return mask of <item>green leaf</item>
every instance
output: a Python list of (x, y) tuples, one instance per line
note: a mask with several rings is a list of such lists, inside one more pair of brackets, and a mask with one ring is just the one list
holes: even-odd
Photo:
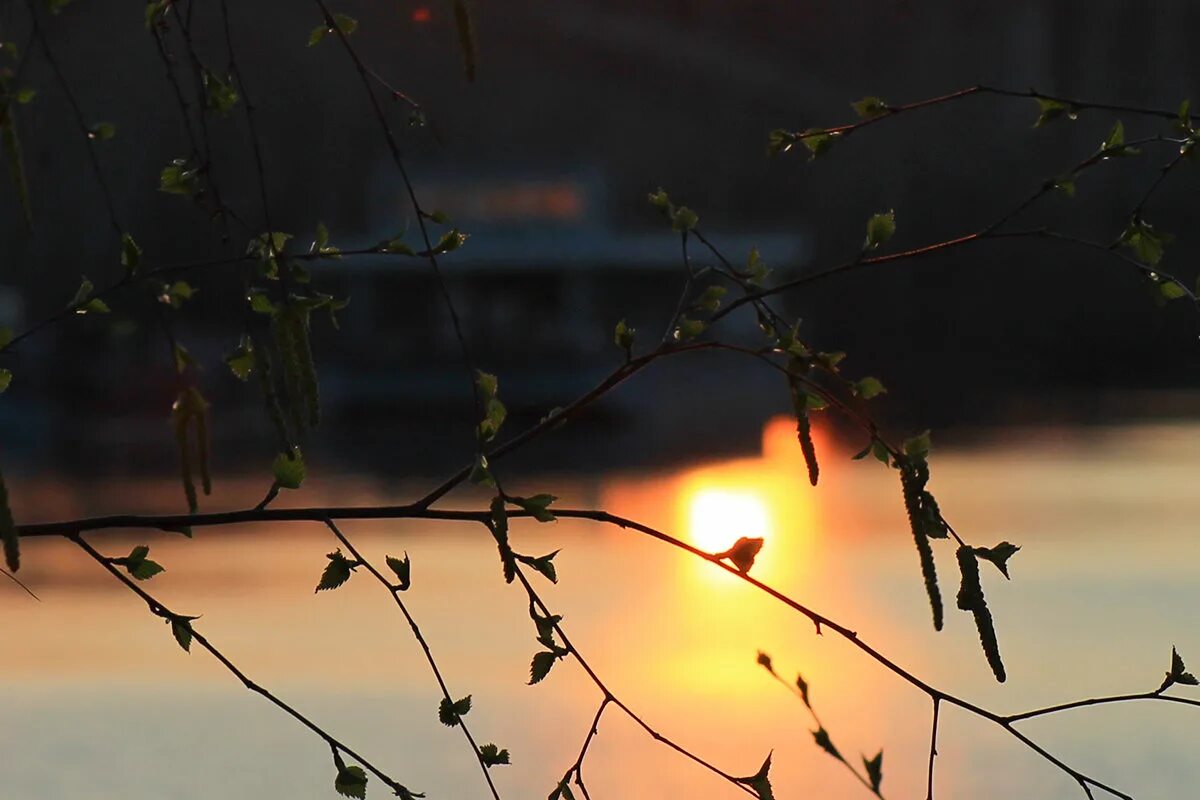
[(800, 134), (798, 138), (810, 153), (810, 160), (814, 160), (830, 149), (840, 134), (817, 129), (811, 129)]
[(894, 209), (874, 215), (868, 220), (866, 236), (864, 243), (864, 250), (872, 250), (888, 242), (896, 230)]
[(521, 561), (529, 565), (553, 583), (557, 583), (557, 578), (556, 569), (553, 563), (553, 559), (560, 551), (557, 550), (549, 554), (537, 558), (533, 558), (526, 556), (516, 556)]
[(511, 497), (510, 500), (532, 516), (536, 520), (540, 522), (552, 522), (556, 520), (555, 515), (548, 510), (549, 506), (558, 499), (555, 495), (541, 493), (530, 497)]
[(463, 233), (456, 229), (452, 229), (441, 237), (436, 245), (430, 250), (419, 251), (417, 255), (424, 256), (439, 255), (451, 252), (460, 248), (465, 242), (469, 238), (469, 234)]
[(10, 328), (4, 327), (0, 327), (0, 349), (5, 349), (10, 345), (14, 337), (14, 333)]
[(624, 318), (616, 324), (614, 332), (614, 341), (617, 346), (623, 350), (628, 360), (632, 359), (632, 349), (636, 330), (628, 325)]
[(844, 758), (833, 743), (828, 733), (823, 727), (819, 727), (817, 731), (812, 732), (816, 744), (837, 760), (844, 762)]
[(930, 431), (926, 430), (920, 434), (909, 439), (904, 442), (903, 447), (904, 453), (909, 457), (921, 459), (926, 459), (930, 453), (931, 447), (931, 436)]
[(532, 660), (530, 670), (530, 679), (527, 685), (534, 685), (542, 681), (549, 673), (558, 657), (557, 653), (550, 651), (542, 651), (535, 654)]
[(1170, 234), (1158, 231), (1150, 224), (1139, 218), (1132, 219), (1119, 239), (1120, 243), (1132, 249), (1139, 260), (1151, 266), (1155, 266), (1161, 261), (1166, 245), (1173, 241), (1174, 237)]
[(0, 394), (5, 393), (11, 384), (13, 373), (8, 368), (0, 369)]
[(252, 310), (256, 313), (267, 315), (273, 314), (276, 309), (275, 305), (270, 299), (265, 292), (259, 291), (252, 291), (248, 294), (247, 299)]
[(881, 99), (875, 96), (867, 96), (851, 104), (852, 107), (861, 119), (867, 120), (886, 115), (890, 111), (890, 107)]
[(673, 338), (678, 342), (686, 342), (700, 335), (708, 326), (704, 321), (691, 319), (685, 316), (680, 316), (673, 333)]
[(1178, 653), (1175, 647), (1172, 648), (1171, 666), (1163, 683), (1157, 691), (1160, 693), (1175, 684), (1195, 686), (1200, 685), (1200, 681), (1191, 673), (1186, 671), (1186, 667), (1182, 658)]
[(358, 567), (358, 562), (349, 560), (344, 556), (340, 549), (326, 556), (329, 561), (324, 570), (315, 591), (330, 590), (338, 588), (350, 578), (353, 568)]
[(137, 580), (147, 580), (164, 571), (163, 567), (154, 561), (147, 559), (143, 559), (135, 564), (129, 567), (130, 574)]
[(1117, 156), (1130, 156), (1138, 154), (1140, 151), (1136, 148), (1125, 145), (1125, 137), (1123, 123), (1118, 119), (1100, 148), (1106, 157)]
[(319, 25), (312, 29), (306, 45), (309, 47), (315, 46), (321, 42), (327, 33), (329, 33), (331, 29), (326, 25)]
[(1069, 197), (1074, 197), (1076, 193), (1076, 183), (1073, 175), (1064, 175), (1054, 179), (1052, 183), (1054, 189), (1062, 192)]
[(701, 295), (693, 304), (693, 308), (704, 311), (710, 312), (714, 312), (719, 308), (721, 300), (727, 293), (727, 289), (724, 286), (712, 285), (707, 287)]
[(499, 765), (507, 765), (511, 763), (508, 749), (500, 749), (494, 744), (489, 743), (482, 746), (479, 751), (481, 760), (488, 767)]
[(863, 764), (873, 791), (878, 794), (880, 789), (882, 778), (882, 768), (883, 752), (881, 749), (874, 758), (868, 760), (865, 756), (862, 756)]
[(729, 559), (741, 573), (748, 573), (754, 563), (756, 556), (763, 546), (764, 540), (760, 538), (740, 537), (729, 550), (713, 555), (719, 559)]
[(20, 539), (12, 516), (6, 484), (1, 473), (0, 476), (0, 540), (3, 544), (6, 565), (11, 572), (17, 572), (20, 567)]
[(272, 464), (272, 469), (275, 480), (281, 488), (290, 489), (300, 489), (306, 476), (306, 466), (300, 451), (296, 449), (289, 453), (281, 453), (277, 455)]
[(339, 769), (335, 780), (334, 787), (338, 794), (359, 800), (365, 800), (368, 778), (364, 770), (358, 766), (347, 766)]
[(23, 105), (31, 103), (35, 98), (37, 94), (37, 90), (30, 87), (22, 87), (15, 93), (15, 98), (18, 103)]
[(888, 391), (883, 384), (876, 378), (868, 376), (859, 380), (854, 384), (853, 389), (854, 393), (866, 400), (870, 400)]
[(122, 248), (121, 257), (121, 263), (126, 269), (127, 276), (132, 276), (137, 274), (141, 259), (142, 250), (130, 234), (124, 232), (121, 237), (121, 244)]
[(209, 109), (220, 116), (226, 116), (238, 102), (239, 96), (233, 85), (232, 75), (224, 79), (205, 69), (202, 73), (202, 81), (206, 96), (206, 104)]
[(471, 709), (471, 695), (468, 695), (452, 703), (449, 698), (443, 697), (439, 706), (439, 719), (442, 724), (449, 727), (457, 726), (461, 722), (461, 718), (467, 714)]
[(198, 169), (192, 167), (186, 159), (175, 159), (160, 172), (159, 192), (189, 196), (194, 195), (199, 192), (200, 186), (198, 176)]
[(739, 783), (743, 784), (752, 790), (760, 800), (774, 800), (773, 790), (769, 778), (769, 771), (771, 766), (772, 754), (768, 755), (758, 772), (751, 776), (734, 779)]
[(91, 296), (94, 289), (94, 284), (85, 277), (81, 277), (81, 283), (74, 296), (69, 307), (78, 307), (84, 304)]
[(989, 561), (995, 565), (1006, 578), (1010, 578), (1007, 567), (1007, 562), (1010, 557), (1020, 550), (1020, 547), (1005, 541), (991, 548), (981, 547), (975, 547), (974, 550), (976, 555)]
[(172, 347), (175, 367), (178, 373), (182, 374), (188, 366), (196, 366), (195, 360), (187, 349), (182, 345), (175, 343)]
[(110, 559), (114, 565), (124, 566), (131, 576), (140, 581), (147, 580), (164, 571), (163, 567), (157, 563), (148, 559), (149, 547), (145, 545), (140, 545), (134, 547), (128, 556)]
[(768, 155), (775, 155), (789, 151), (798, 139), (797, 135), (784, 129), (775, 129), (770, 132), (768, 136), (768, 144), (767, 151)]
[(87, 135), (89, 139), (94, 140), (103, 141), (111, 139), (115, 136), (116, 132), (115, 126), (107, 122), (101, 122), (92, 126), (88, 131)]
[(1182, 298), (1187, 296), (1188, 292), (1182, 285), (1175, 281), (1164, 279), (1157, 284), (1161, 295), (1165, 300), (1173, 300)]
[(673, 230), (683, 232), (693, 230), (698, 224), (699, 219), (697, 213), (685, 206), (677, 208), (671, 218)]
[(236, 349), (225, 357), (225, 361), (235, 377), (242, 381), (246, 381), (253, 373), (256, 361), (252, 339), (247, 335), (243, 335), (242, 339)]
[(1049, 98), (1039, 96), (1034, 98), (1039, 107), (1039, 115), (1033, 126), (1040, 127), (1065, 115), (1074, 120), (1077, 114), (1077, 109), (1067, 103)]
[(406, 552), (403, 560), (390, 556), (386, 556), (386, 564), (393, 572), (397, 576), (399, 591), (406, 591), (411, 586), (411, 563), (408, 555)]
[(806, 707), (812, 710), (809, 694), (809, 683), (798, 673), (797, 675), (796, 684), (801, 696), (801, 698)]
[(669, 196), (661, 187), (654, 192), (648, 194), (648, 200), (654, 207), (666, 212), (669, 212), (672, 206)]
[(190, 646), (194, 635), (190, 621), (199, 618), (179, 615), (173, 615), (169, 620), (173, 636), (177, 642), (185, 652), (190, 652)]

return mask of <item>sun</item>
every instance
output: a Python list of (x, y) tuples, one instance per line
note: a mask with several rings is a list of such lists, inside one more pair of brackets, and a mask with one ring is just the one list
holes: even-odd
[(711, 552), (723, 551), (728, 548), (740, 537), (768, 537), (771, 526), (768, 505), (762, 497), (752, 492), (707, 488), (697, 490), (691, 498), (689, 505), (689, 521), (688, 528), (691, 541), (698, 548)]

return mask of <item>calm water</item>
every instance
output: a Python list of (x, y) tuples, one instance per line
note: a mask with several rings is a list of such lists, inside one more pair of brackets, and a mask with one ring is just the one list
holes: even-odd
[[(602, 506), (665, 528), (707, 549), (722, 549), (743, 534), (767, 538), (753, 574), (857, 630), (863, 638), (935, 684), (1003, 712), (1084, 697), (1157, 688), (1173, 645), (1200, 668), (1200, 547), (1194, 534), (1200, 514), (1200, 425), (1004, 432), (973, 448), (935, 451), (932, 487), (953, 524), (974, 544), (1019, 543), (1008, 584), (991, 568), (983, 574), (1010, 676), (1003, 687), (992, 682), (969, 615), (951, 610), (943, 633), (933, 632), (894, 471), (842, 457), (854, 448), (825, 441), (821, 488), (809, 489), (786, 423), (766, 430), (763, 456), (651, 474), (612, 474), (595, 483), (529, 479), (510, 492), (556, 491), (566, 506)], [(751, 774), (773, 748), (778, 798), (864, 798), (869, 795), (812, 743), (805, 709), (755, 664), (756, 650), (768, 650), (783, 675), (803, 671), (822, 721), (847, 757), (884, 748), (884, 796), (923, 798), (930, 711), (928, 701), (835, 636), (814, 636), (813, 627), (730, 576), (653, 541), (591, 523), (517, 524), (514, 543), (525, 552), (563, 551), (557, 560), (561, 584), (544, 592), (575, 642), (616, 692), (657, 728), (735, 774)], [(199, 649), (187, 656), (143, 605), (65, 542), (29, 544), (25, 572), (43, 603), (0, 584), (0, 746), (5, 766), (0, 796), (20, 800), (71, 798), (332, 798), (332, 772), (326, 747), (241, 686)], [(437, 798), (483, 798), (482, 783), (458, 733), (437, 723), (437, 690), (406, 627), (378, 585), (362, 574), (335, 593), (312, 592), (334, 540), (317, 524), (201, 532), (193, 542), (167, 535), (93, 539), (117, 556), (144, 539), (167, 570), (148, 586), (176, 610), (205, 614), (198, 626), (242, 668), (413, 788)], [(543, 798), (573, 759), (600, 698), (577, 667), (561, 662), (542, 685), (525, 686), (536, 645), (520, 588), (503, 584), (494, 546), (471, 525), (389, 523), (346, 524), (368, 556), (409, 552), (415, 583), (407, 597), (456, 694), (473, 694), (472, 730), (512, 751), (513, 765), (493, 770), (506, 798)], [(1147, 703), (1086, 710), (1025, 723), (1023, 729), (1071, 763), (1146, 800), (1193, 796), (1200, 777), (1198, 709)], [(1077, 786), (998, 729), (951, 709), (943, 714), (936, 786), (942, 798), (1082, 798)], [(606, 715), (585, 769), (595, 798), (744, 797), (658, 745), (616, 713)], [(113, 508), (175, 508), (177, 490), (170, 482), (76, 487), (32, 478), (12, 485), (20, 519), (51, 519)], [(346, 478), (313, 486), (286, 501), (348, 504), (404, 501), (421, 488)], [(210, 507), (253, 503), (262, 486), (222, 486)], [(938, 563), (951, 608), (957, 583), (952, 551), (941, 546)], [(450, 499), (449, 508), (482, 502), (470, 495)]]

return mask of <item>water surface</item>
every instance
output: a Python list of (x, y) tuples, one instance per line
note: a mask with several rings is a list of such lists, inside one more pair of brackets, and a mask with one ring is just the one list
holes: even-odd
[[(565, 506), (605, 508), (653, 524), (705, 549), (722, 550), (740, 535), (767, 540), (752, 574), (852, 628), (878, 649), (941, 688), (1005, 713), (1084, 697), (1156, 689), (1174, 646), (1200, 668), (1200, 560), (1194, 531), (1200, 515), (1200, 425), (1002, 431), (974, 446), (935, 450), (932, 485), (948, 518), (972, 544), (1019, 543), (1010, 582), (988, 567), (984, 579), (1010, 678), (996, 685), (981, 654), (970, 615), (952, 609), (957, 582), (951, 548), (935, 548), (948, 607), (946, 631), (934, 633), (895, 473), (872, 461), (850, 462), (855, 443), (818, 442), (824, 455), (821, 488), (809, 488), (786, 421), (767, 427), (761, 456), (651, 473), (613, 473), (595, 481), (527, 479), (510, 492), (555, 491)], [(733, 774), (751, 774), (771, 750), (778, 798), (861, 798), (869, 795), (835, 762), (813, 746), (806, 709), (754, 663), (761, 648), (787, 679), (802, 671), (822, 721), (848, 759), (883, 749), (886, 798), (924, 797), (930, 701), (832, 634), (817, 636), (811, 624), (731, 576), (639, 534), (588, 522), (514, 523), (514, 546), (534, 554), (556, 550), (560, 584), (543, 592), (577, 645), (615, 692), (655, 727)], [(162, 622), (68, 542), (29, 542), (23, 572), (43, 602), (0, 586), (3, 796), (25, 800), (60, 798), (331, 798), (333, 774), (327, 747), (242, 686), (201, 650), (183, 654)], [(204, 616), (195, 624), (247, 672), (408, 785), (435, 798), (483, 798), (481, 778), (459, 734), (437, 722), (438, 692), (409, 630), (380, 587), (362, 573), (336, 592), (312, 591), (334, 541), (321, 525), (305, 523), (198, 532), (195, 541), (167, 534), (95, 535), (95, 544), (114, 556), (145, 540), (168, 570), (146, 585), (174, 609)], [(506, 798), (544, 797), (574, 758), (601, 696), (575, 664), (560, 662), (539, 686), (525, 686), (536, 643), (520, 587), (504, 585), (494, 545), (478, 526), (424, 522), (358, 522), (344, 528), (369, 557), (409, 553), (414, 584), (406, 596), (456, 695), (473, 694), (472, 730), (512, 751), (513, 765), (492, 771)], [(1200, 779), (1194, 744), (1200, 709), (1144, 702), (1084, 710), (1024, 723), (1023, 730), (1084, 771), (1147, 800), (1187, 797)], [(1083, 797), (1075, 783), (990, 724), (949, 708), (943, 715), (937, 775), (939, 797), (984, 799)], [(603, 721), (585, 772), (594, 798), (739, 798), (740, 793), (656, 743), (613, 711)], [(73, 485), (46, 477), (11, 481), (20, 520), (51, 519), (113, 510), (177, 508), (179, 491), (169, 480)], [(284, 498), (289, 503), (354, 504), (404, 502), (423, 488), (343, 475)], [(235, 482), (219, 488), (210, 508), (250, 505), (263, 487)], [(487, 500), (468, 493), (448, 499), (447, 507), (477, 507)]]

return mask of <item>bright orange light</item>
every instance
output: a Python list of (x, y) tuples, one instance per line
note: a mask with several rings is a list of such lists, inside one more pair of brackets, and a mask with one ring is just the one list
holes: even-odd
[(763, 498), (753, 493), (712, 488), (699, 490), (692, 497), (689, 504), (689, 536), (694, 545), (711, 553), (726, 550), (740, 537), (768, 538), (771, 527), (768, 506)]

